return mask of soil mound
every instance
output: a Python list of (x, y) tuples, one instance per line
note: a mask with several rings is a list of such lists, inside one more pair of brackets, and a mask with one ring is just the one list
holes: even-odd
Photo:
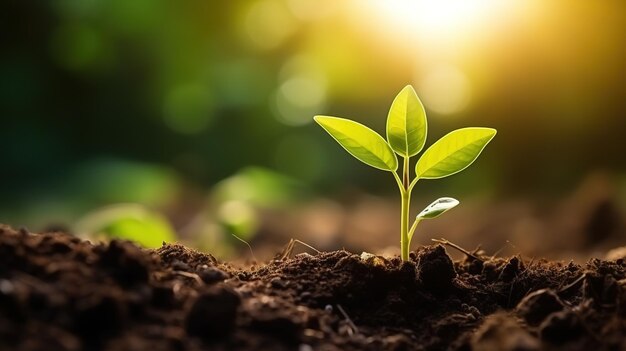
[(441, 245), (418, 248), (407, 262), (364, 254), (359, 256), (342, 250), (314, 255), (302, 254), (246, 269), (235, 268), (210, 256), (179, 245), (165, 244), (157, 250), (143, 250), (128, 242), (114, 241), (108, 244), (93, 244), (62, 233), (35, 234), (0, 226), (0, 349), (21, 350), (298, 350), (605, 350), (626, 349), (626, 262), (593, 260), (584, 265), (524, 259), (518, 256), (507, 258), (476, 257), (453, 262)]

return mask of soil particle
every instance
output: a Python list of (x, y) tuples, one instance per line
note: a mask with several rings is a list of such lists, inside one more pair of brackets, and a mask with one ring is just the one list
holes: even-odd
[(271, 287), (278, 289), (286, 289), (289, 283), (277, 277), (275, 277), (271, 279), (270, 282)]
[(418, 253), (417, 262), (419, 269), (418, 277), (425, 289), (435, 292), (446, 292), (452, 285), (453, 280), (457, 275), (452, 261), (441, 244), (435, 246), (425, 247)]
[(542, 289), (528, 294), (517, 306), (516, 309), (517, 314), (524, 319), (529, 325), (534, 326), (539, 324), (551, 313), (563, 310), (565, 307), (561, 299), (557, 296), (556, 292), (550, 289)]
[(92, 342), (99, 342), (101, 338), (113, 335), (119, 331), (123, 326), (125, 319), (124, 312), (124, 306), (120, 304), (119, 300), (112, 296), (93, 296), (80, 302), (76, 308), (75, 325), (75, 330), (87, 343)]
[(203, 265), (200, 269), (198, 273), (199, 277), (207, 284), (211, 284), (223, 281), (229, 277), (227, 273), (219, 269), (214, 267), (210, 267)]
[(202, 268), (206, 266), (216, 266), (217, 260), (211, 255), (193, 250), (181, 245), (173, 244), (169, 245), (164, 243), (162, 247), (154, 251), (163, 263), (171, 268), (177, 262), (183, 262), (193, 269)]
[(239, 295), (232, 289), (222, 285), (215, 286), (204, 291), (192, 302), (185, 320), (185, 326), (187, 334), (207, 339), (227, 338), (234, 328), (237, 311), (241, 301)]
[(411, 253), (409, 262), (403, 262), (397, 257), (364, 256), (341, 251), (294, 255), (249, 268), (235, 268), (206, 254), (178, 245), (165, 244), (157, 250), (143, 250), (128, 242), (114, 241), (108, 244), (93, 244), (62, 233), (35, 234), (0, 226), (0, 350), (35, 351), (86, 351), (140, 350), (163, 351), (246, 350), (503, 350), (626, 350), (626, 266), (623, 261), (592, 260), (582, 265), (526, 259), (520, 256), (494, 259), (490, 257), (453, 262), (441, 245), (423, 247)]
[(385, 350), (396, 351), (405, 351), (413, 349), (413, 342), (410, 338), (403, 334), (397, 334), (395, 335), (391, 335), (385, 338), (382, 343)]
[(152, 287), (151, 300), (152, 305), (157, 308), (169, 308), (174, 306), (175, 302), (175, 294), (173, 288), (169, 286), (165, 285), (160, 285), (162, 286), (157, 285)]
[(583, 296), (587, 299), (593, 300), (594, 302), (602, 304), (613, 304), (617, 303), (619, 290), (617, 282), (611, 274), (601, 275), (599, 274), (587, 273), (583, 281)]
[(147, 282), (148, 278), (148, 260), (144, 253), (137, 247), (131, 243), (114, 240), (105, 248), (99, 258), (99, 264), (104, 268), (110, 271), (112, 276), (123, 286), (128, 286)]
[(573, 341), (584, 336), (586, 330), (578, 316), (573, 311), (567, 310), (553, 313), (548, 316), (539, 327), (540, 335), (542, 339), (551, 343), (560, 344)]
[(288, 316), (283, 316), (277, 315), (275, 316), (261, 315), (251, 320), (250, 326), (251, 328), (259, 332), (275, 336), (279, 338), (283, 338), (284, 341), (289, 344), (296, 344), (299, 340), (302, 329), (299, 324)]
[(539, 340), (533, 336), (518, 323), (514, 318), (504, 313), (497, 313), (486, 318), (484, 322), (476, 332), (471, 339), (471, 350), (478, 351), (489, 351), (493, 350), (510, 351), (537, 351), (541, 349), (541, 344)]
[(523, 269), (523, 264), (518, 257), (511, 257), (501, 271), (499, 276), (499, 280), (506, 282), (511, 282)]
[(471, 258), (466, 258), (467, 261), (465, 262), (467, 265), (467, 272), (474, 275), (478, 275), (481, 274), (484, 268), (484, 261)]

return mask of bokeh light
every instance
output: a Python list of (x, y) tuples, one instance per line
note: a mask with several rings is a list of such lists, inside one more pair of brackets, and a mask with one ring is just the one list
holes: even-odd
[(439, 114), (447, 115), (457, 113), (463, 110), (469, 104), (471, 97), (471, 85), (466, 75), (455, 66), (441, 64), (427, 70), (427, 73), (420, 78), (417, 84), (419, 95), (427, 108)]
[(251, 42), (258, 47), (264, 49), (273, 49), (279, 45), (295, 32), (296, 28), (296, 23), (285, 3), (279, 0), (260, 0), (253, 3), (248, 10), (245, 19), (245, 28)]

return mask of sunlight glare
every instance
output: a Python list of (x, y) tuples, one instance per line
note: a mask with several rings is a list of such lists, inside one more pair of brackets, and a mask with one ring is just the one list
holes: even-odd
[(491, 17), (499, 14), (506, 1), (494, 0), (370, 0), (373, 8), (390, 22), (405, 29), (427, 38), (437, 39), (441, 36), (452, 34), (457, 34), (477, 26)]

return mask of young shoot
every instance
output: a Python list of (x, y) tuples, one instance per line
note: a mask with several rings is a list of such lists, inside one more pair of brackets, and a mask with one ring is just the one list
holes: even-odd
[[(417, 96), (412, 86), (406, 86), (395, 98), (388, 113), (386, 129), (386, 140), (380, 135), (366, 126), (348, 119), (326, 116), (315, 116), (314, 120), (340, 144), (346, 151), (359, 160), (375, 168), (391, 172), (395, 179), (401, 194), (401, 260), (408, 260), (410, 243), (416, 228), (421, 220), (435, 218), (459, 204), (457, 200), (447, 197), (436, 200), (417, 215), (411, 226), (409, 226), (409, 209), (412, 190), (419, 179), (435, 179), (447, 177), (463, 170), (472, 164), (496, 134), (496, 130), (492, 128), (473, 127), (457, 129), (449, 133), (430, 146), (420, 157), (415, 166), (415, 176), (411, 179), (410, 168), (410, 158), (420, 153), (425, 145), (427, 134), (427, 120), (423, 105)], [(402, 164), (401, 174), (398, 174), (399, 163), (398, 155)]]

